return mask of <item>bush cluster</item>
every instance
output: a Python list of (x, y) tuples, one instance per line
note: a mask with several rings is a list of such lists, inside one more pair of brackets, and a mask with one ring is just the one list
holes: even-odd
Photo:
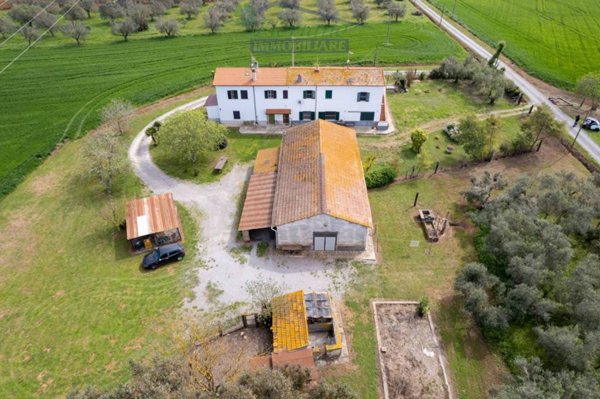
[(367, 188), (375, 188), (382, 187), (389, 184), (394, 181), (397, 176), (397, 172), (396, 168), (392, 165), (387, 163), (381, 163), (379, 164), (375, 164), (368, 169), (365, 174), (365, 177)]

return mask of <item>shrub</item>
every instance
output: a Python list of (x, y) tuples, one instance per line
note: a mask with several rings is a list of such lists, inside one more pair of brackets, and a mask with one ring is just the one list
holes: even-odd
[(424, 144), (427, 139), (427, 132), (421, 129), (415, 129), (411, 134), (412, 150), (417, 153), (419, 153), (423, 144)]
[(373, 166), (366, 172), (365, 177), (367, 188), (373, 188), (382, 187), (393, 182), (397, 175), (396, 169), (392, 165), (385, 163), (387, 164), (376, 164)]
[(420, 317), (424, 317), (425, 315), (429, 313), (429, 301), (428, 297), (422, 297), (420, 300), (417, 308), (417, 312)]

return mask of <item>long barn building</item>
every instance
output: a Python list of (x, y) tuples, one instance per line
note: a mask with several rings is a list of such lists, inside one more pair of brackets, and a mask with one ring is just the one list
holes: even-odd
[(249, 184), (239, 227), (245, 240), (249, 240), (253, 231), (269, 229), (275, 232), (277, 248), (287, 250), (346, 251), (364, 251), (369, 231), (372, 226), (371, 212), (355, 130), (326, 121), (318, 120), (290, 128), (284, 134), (280, 148), (259, 151)]

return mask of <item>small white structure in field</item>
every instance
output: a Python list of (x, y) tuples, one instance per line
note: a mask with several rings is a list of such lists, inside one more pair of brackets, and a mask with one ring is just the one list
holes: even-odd
[(385, 77), (382, 68), (366, 67), (303, 67), (259, 68), (255, 62), (250, 68), (217, 68), (214, 75), (213, 85), (217, 93), (210, 96), (206, 104), (208, 118), (229, 125), (256, 124), (262, 125), (273, 124), (291, 124), (320, 119), (335, 121), (349, 125), (371, 126), (385, 120)]
[(250, 240), (252, 231), (266, 230), (275, 231), (277, 248), (285, 250), (340, 251), (365, 251), (369, 230), (372, 226), (371, 212), (355, 130), (334, 123), (319, 120), (289, 128), (282, 138), (281, 147), (259, 152), (250, 181), (239, 226), (245, 240)]

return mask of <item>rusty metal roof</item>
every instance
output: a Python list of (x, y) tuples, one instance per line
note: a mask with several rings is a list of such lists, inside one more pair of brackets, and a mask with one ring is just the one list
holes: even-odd
[(267, 228), (271, 227), (271, 223), (274, 197), (275, 193), (276, 179), (276, 173), (273, 172), (269, 173), (253, 174), (250, 179), (239, 225), (239, 231), (245, 231), (257, 229)]
[(266, 114), (269, 115), (287, 114), (291, 114), (291, 109), (266, 109)]
[(277, 185), (273, 207), (273, 215), (272, 226), (278, 226), (318, 215), (324, 214), (368, 227), (372, 226), (371, 212), (355, 130), (322, 120), (318, 120), (289, 128), (282, 139), (278, 169)]
[(324, 86), (386, 86), (383, 69), (374, 67), (329, 67), (322, 67), (258, 68), (256, 72), (256, 80), (252, 81), (252, 72), (250, 68), (217, 68), (213, 81), (213, 86), (313, 86), (317, 85)]
[(171, 193), (166, 193), (145, 198), (132, 200), (127, 203), (126, 212), (126, 218), (127, 238), (128, 240), (178, 228), (183, 236), (183, 231)]
[(301, 290), (273, 298), (271, 303), (272, 307), (272, 324), (271, 329), (273, 333), (273, 352), (290, 351), (307, 347), (309, 344), (309, 336), (304, 299), (304, 292)]

